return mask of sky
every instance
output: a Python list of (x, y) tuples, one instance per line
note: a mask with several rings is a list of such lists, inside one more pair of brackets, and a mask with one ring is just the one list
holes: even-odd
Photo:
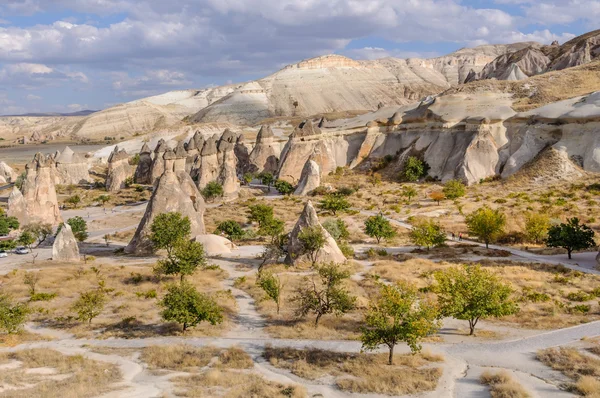
[(177, 89), (197, 89), (264, 77), (291, 63), (316, 56), (335, 53), (358, 59), (374, 59), (388, 56), (403, 57), (433, 57), (446, 54), (466, 46), (524, 41), (551, 42), (556, 39), (561, 43), (575, 36), (600, 27), (600, 0), (294, 0), (0, 0), (0, 114), (19, 114), (29, 112), (71, 112), (87, 109), (102, 109), (124, 102)]

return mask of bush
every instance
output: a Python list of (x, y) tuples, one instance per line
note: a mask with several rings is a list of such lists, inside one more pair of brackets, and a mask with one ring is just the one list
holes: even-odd
[(322, 210), (328, 211), (335, 215), (339, 212), (345, 211), (350, 208), (350, 203), (343, 197), (329, 194), (319, 203)]
[(277, 191), (283, 195), (289, 195), (293, 193), (295, 189), (293, 185), (288, 182), (284, 180), (279, 180), (275, 181), (274, 186)]
[(182, 327), (184, 332), (190, 327), (195, 326), (202, 321), (206, 321), (214, 325), (221, 323), (223, 320), (222, 310), (212, 298), (197, 291), (194, 286), (183, 281), (181, 284), (173, 284), (168, 287), (168, 292), (160, 303), (163, 308), (161, 315), (164, 320), (178, 322)]
[(446, 240), (446, 234), (441, 228), (440, 224), (430, 219), (425, 219), (416, 224), (409, 234), (412, 243), (420, 247), (425, 247), (427, 248), (440, 246), (444, 244)]
[(416, 157), (412, 156), (407, 159), (407, 160), (404, 166), (404, 169), (401, 176), (405, 181), (409, 181), (413, 182), (417, 181), (426, 175), (429, 169), (429, 167), (426, 162), (422, 161)]
[(459, 180), (450, 180), (445, 183), (443, 190), (445, 197), (451, 200), (457, 199), (464, 196), (466, 194), (466, 190), (465, 186), (463, 182)]
[(349, 235), (349, 231), (348, 231), (346, 223), (342, 220), (338, 218), (334, 219), (327, 219), (322, 225), (328, 232), (338, 243), (343, 240), (348, 239)]
[(45, 293), (41, 292), (43, 293), (37, 293), (31, 294), (30, 299), (30, 301), (34, 302), (41, 301), (49, 301), (57, 297), (57, 293)]
[(343, 255), (348, 259), (350, 259), (354, 257), (355, 252), (352, 246), (350, 245), (346, 242), (341, 242), (337, 244), (339, 245), (338, 246)]
[(244, 232), (242, 228), (239, 223), (233, 220), (228, 220), (220, 223), (215, 230), (215, 234), (219, 234), (223, 233), (228, 239), (232, 241), (236, 241), (240, 239), (244, 236)]
[(216, 181), (212, 181), (207, 184), (204, 189), (201, 190), (201, 193), (204, 198), (209, 201), (213, 201), (217, 198), (222, 197), (224, 193), (223, 186), (217, 182)]
[(0, 329), (9, 334), (17, 333), (24, 325), (30, 312), (29, 308), (26, 304), (18, 303), (13, 304), (9, 297), (3, 294), (0, 294)]
[(591, 310), (591, 306), (589, 305), (579, 304), (581, 305), (576, 305), (572, 307), (569, 307), (568, 312), (578, 314), (576, 313), (583, 314), (587, 314)]
[(577, 291), (579, 292), (572, 292), (570, 293), (566, 296), (568, 300), (578, 302), (585, 302), (590, 300), (594, 297), (582, 291)]
[(365, 232), (367, 235), (376, 239), (378, 244), (380, 243), (381, 239), (388, 239), (393, 237), (397, 234), (395, 230), (390, 223), (382, 214), (378, 214), (377, 216), (373, 216), (368, 218), (365, 222)]

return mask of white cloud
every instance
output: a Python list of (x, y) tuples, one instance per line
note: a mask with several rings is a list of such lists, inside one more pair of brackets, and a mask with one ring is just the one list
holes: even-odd
[(0, 83), (6, 86), (11, 86), (26, 89), (31, 89), (46, 86), (58, 85), (62, 82), (69, 81), (84, 83), (89, 81), (87, 77), (84, 73), (80, 72), (62, 71), (48, 67), (47, 65), (30, 63), (17, 63), (15, 64), (6, 64), (0, 71)]
[(347, 50), (340, 52), (344, 55), (356, 59), (374, 60), (389, 57), (401, 58), (405, 59), (410, 58), (432, 58), (442, 55), (435, 52), (413, 52), (394, 49), (387, 49), (376, 47), (363, 47), (363, 48)]
[(26, 96), (26, 99), (29, 101), (38, 101), (42, 99), (42, 97), (36, 95), (30, 94)]

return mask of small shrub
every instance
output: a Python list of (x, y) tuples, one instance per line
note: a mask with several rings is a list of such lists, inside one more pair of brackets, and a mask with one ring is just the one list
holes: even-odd
[(57, 297), (57, 293), (45, 293), (41, 292), (43, 293), (35, 293), (30, 296), (30, 301), (34, 302), (41, 301), (49, 301)]
[(569, 308), (569, 312), (575, 314), (586, 314), (590, 312), (591, 307), (590, 305), (580, 304), (581, 305), (576, 305), (572, 307)]
[(577, 291), (579, 292), (572, 292), (567, 295), (567, 299), (571, 301), (579, 302), (583, 302), (588, 301), (592, 299), (592, 296), (582, 291)]

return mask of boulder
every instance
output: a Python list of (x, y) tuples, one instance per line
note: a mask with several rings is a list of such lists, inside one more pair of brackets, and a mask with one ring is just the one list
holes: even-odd
[(7, 164), (3, 161), (0, 161), (0, 177), (4, 178), (5, 182), (15, 182), (18, 177), (17, 173)]
[(61, 153), (56, 153), (51, 157), (55, 161), (56, 175), (56, 183), (66, 185), (75, 184), (84, 184), (89, 183), (92, 181), (89, 174), (89, 165), (85, 157), (74, 152), (68, 145)]
[(134, 181), (138, 184), (152, 184), (152, 167), (153, 161), (152, 156), (152, 152), (147, 143), (144, 143), (139, 153), (139, 162), (136, 168), (134, 176)]
[(201, 243), (204, 247), (205, 254), (209, 256), (213, 256), (230, 253), (238, 247), (226, 238), (218, 235), (210, 234), (196, 236), (195, 241)]
[(306, 163), (302, 171), (300, 181), (294, 193), (295, 195), (304, 196), (308, 195), (312, 191), (320, 186), (321, 182), (320, 169), (318, 164), (313, 160), (309, 159)]
[(205, 229), (203, 216), (205, 208), (204, 201), (202, 197), (196, 189), (193, 196), (191, 196), (183, 190), (181, 182), (178, 178), (178, 174), (171, 170), (166, 170), (159, 179), (144, 215), (131, 241), (125, 249), (126, 253), (141, 255), (146, 255), (154, 252), (153, 244), (149, 238), (151, 231), (151, 226), (156, 216), (162, 213), (174, 212), (178, 212), (183, 216), (189, 218), (191, 225), (191, 235), (194, 236), (205, 234)]
[(106, 181), (106, 190), (109, 192), (116, 192), (126, 187), (125, 186), (126, 179), (133, 176), (135, 170), (129, 164), (129, 156), (125, 150), (120, 150), (116, 145), (108, 160), (108, 171)]
[(52, 259), (55, 261), (64, 261), (71, 262), (80, 261), (80, 255), (77, 241), (69, 224), (65, 223), (60, 230), (55, 239), (52, 249)]
[(262, 126), (258, 133), (255, 145), (249, 156), (248, 162), (249, 164), (248, 171), (254, 173), (268, 172), (273, 174), (277, 172), (280, 154), (279, 147), (274, 141), (274, 134), (269, 126)]
[(321, 229), (325, 235), (326, 241), (325, 245), (318, 253), (317, 258), (317, 262), (322, 263), (344, 263), (346, 259), (333, 238), (319, 222), (316, 211), (310, 201), (308, 201), (300, 217), (290, 235), (288, 246), (288, 255), (286, 259), (286, 263), (291, 264), (295, 264), (310, 261), (303, 251), (302, 245), (298, 237), (301, 231), (307, 227), (317, 227)]

